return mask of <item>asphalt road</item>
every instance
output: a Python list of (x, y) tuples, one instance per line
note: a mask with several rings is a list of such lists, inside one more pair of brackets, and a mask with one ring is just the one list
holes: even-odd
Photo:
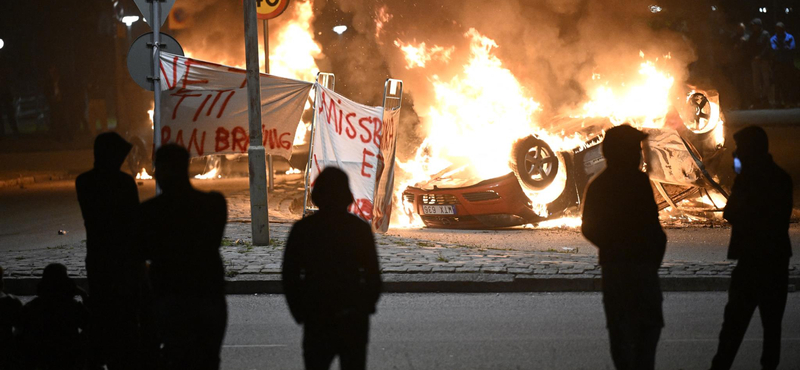
[[(556, 294), (399, 294), (385, 295), (380, 302), (377, 315), (373, 318), (369, 353), (369, 369), (592, 369), (612, 369), (600, 293), (561, 293)], [(301, 328), (291, 320), (283, 296), (229, 296), (229, 327), (222, 352), (224, 369), (234, 370), (265, 369), (302, 369)], [(725, 293), (671, 293), (665, 295), (665, 326), (658, 349), (657, 369), (707, 369), (715, 351), (724, 308), (727, 298)], [(800, 295), (791, 292), (783, 325), (782, 370), (800, 370)], [(741, 370), (759, 368), (762, 330), (757, 312), (752, 321), (733, 368)]]

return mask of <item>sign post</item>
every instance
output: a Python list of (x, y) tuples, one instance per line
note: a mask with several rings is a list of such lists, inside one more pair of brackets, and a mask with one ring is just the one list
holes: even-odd
[[(265, 62), (264, 73), (270, 74), (269, 45), (269, 35), (268, 20), (277, 17), (285, 11), (289, 0), (257, 0), (256, 10), (258, 19), (262, 19), (263, 33), (264, 54)], [(268, 189), (270, 193), (274, 190), (274, 178), (273, 155), (268, 155)]]
[[(160, 98), (161, 94), (160, 73), (160, 53), (162, 45), (161, 40), (160, 26), (164, 23), (171, 8), (174, 4), (176, 0), (134, 0), (135, 3), (147, 22), (152, 27), (152, 42), (147, 45), (152, 48), (152, 74), (146, 78), (152, 81), (152, 89), (154, 92), (154, 113), (153, 117), (154, 133), (154, 153), (161, 145), (161, 105)], [(160, 187), (156, 183), (156, 195), (161, 193)]]
[(266, 179), (266, 161), (262, 138), (261, 115), (260, 79), (258, 57), (258, 41), (256, 9), (256, 0), (244, 0), (243, 4), (245, 40), (246, 70), (246, 81), (247, 85), (249, 134), (250, 143), (248, 150), (250, 193), (253, 244), (264, 246), (270, 244), (269, 231), (267, 186)]

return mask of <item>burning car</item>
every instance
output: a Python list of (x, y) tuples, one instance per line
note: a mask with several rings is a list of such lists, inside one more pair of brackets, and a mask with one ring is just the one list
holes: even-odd
[[(605, 159), (602, 154), (604, 131), (616, 124), (607, 117), (565, 117), (553, 119), (551, 126), (555, 132), (579, 133), (586, 140), (572, 149), (555, 151), (544, 136), (535, 134), (520, 139), (513, 145), (509, 162), (511, 172), (503, 176), (485, 180), (472, 184), (466, 183), (453, 186), (441, 185), (440, 177), (435, 176), (429, 181), (408, 187), (403, 194), (404, 206), (418, 215), (428, 228), (487, 228), (506, 227), (539, 222), (567, 215), (580, 207), (585, 189), (592, 177), (605, 168)], [(691, 92), (681, 110), (673, 109), (663, 119), (659, 127), (641, 127), (649, 136), (643, 145), (643, 168), (648, 171), (659, 210), (680, 208), (690, 199), (705, 198), (699, 205), (703, 212), (718, 211), (725, 203), (727, 191), (720, 183), (717, 171), (724, 151), (723, 118), (719, 109), (718, 96), (713, 92)]]

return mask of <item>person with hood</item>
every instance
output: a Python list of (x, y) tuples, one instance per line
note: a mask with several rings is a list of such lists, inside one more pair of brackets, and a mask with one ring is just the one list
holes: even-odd
[(719, 337), (718, 350), (712, 361), (712, 370), (730, 369), (756, 307), (759, 308), (764, 335), (761, 365), (763, 370), (775, 370), (779, 365), (781, 340), (781, 324), (787, 300), (789, 259), (792, 255), (791, 245), (788, 232), (793, 203), (793, 187), (791, 177), (773, 161), (768, 149), (768, 136), (762, 128), (749, 125), (733, 135), (736, 147), (734, 154), (734, 168), (737, 173), (723, 216), (731, 225), (731, 236), (727, 258), (739, 261), (732, 273), (729, 291), (729, 299), (724, 312), (724, 320)]
[(666, 236), (659, 223), (657, 207), (648, 175), (641, 170), (642, 152), (642, 141), (646, 139), (646, 134), (628, 125), (623, 125), (609, 129), (602, 144), (602, 150), (607, 166), (588, 186), (584, 199), (582, 218), (582, 234), (598, 248), (599, 260), (602, 270), (602, 287), (604, 307), (613, 363), (618, 370), (654, 370), (657, 344), (664, 324), (662, 309), (662, 299), (658, 271), (664, 255), (666, 244)]
[(227, 220), (227, 206), (225, 198), (217, 192), (202, 192), (195, 189), (190, 182), (188, 170), (189, 164), (189, 154), (186, 149), (175, 144), (167, 144), (157, 150), (155, 160), (155, 178), (162, 190), (162, 194), (143, 203), (140, 208), (138, 233), (141, 258), (151, 261), (148, 272), (152, 288), (156, 324), (160, 337), (162, 353), (166, 368), (173, 369), (218, 369), (220, 365), (220, 353), (227, 323), (227, 308), (224, 286), (224, 267), (219, 250)]
[[(89, 329), (89, 312), (84, 305), (86, 293), (75, 285), (74, 281), (69, 278), (66, 267), (61, 264), (50, 264), (44, 269), (41, 281), (37, 287), (37, 297), (25, 304), (21, 311), (17, 329), (17, 341), (21, 350), (22, 369), (53, 369), (74, 370), (83, 369), (86, 362), (86, 334)], [(81, 301), (76, 301), (75, 296), (81, 296)]]
[(136, 358), (134, 350), (138, 341), (138, 310), (141, 280), (144, 266), (134, 258), (132, 245), (134, 220), (139, 202), (138, 190), (134, 178), (119, 170), (132, 146), (116, 133), (109, 132), (98, 135), (94, 144), (94, 168), (80, 175), (76, 180), (77, 195), (85, 225), (87, 251), (85, 260), (90, 296), (89, 305), (92, 312), (93, 339), (93, 352), (97, 357), (93, 361), (107, 365), (110, 370), (134, 367)]
[(347, 208), (353, 201), (346, 174), (338, 168), (328, 166), (316, 179), (312, 193), (312, 200), (319, 208), (318, 212), (299, 221), (292, 227), (284, 253), (282, 274), (284, 291), (290, 311), (296, 322), (304, 326), (303, 355), (306, 370), (329, 369), (334, 357), (338, 356), (343, 370), (366, 369), (367, 348), (369, 333), (369, 316), (375, 312), (381, 289), (380, 269), (371, 226), (356, 216), (348, 213)]

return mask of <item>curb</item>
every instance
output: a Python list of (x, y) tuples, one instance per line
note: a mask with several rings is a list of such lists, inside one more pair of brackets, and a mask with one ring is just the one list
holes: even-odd
[(66, 172), (53, 172), (51, 173), (46, 173), (24, 176), (19, 176), (15, 178), (7, 179), (0, 179), (0, 188), (19, 186), (23, 185), (68, 179), (76, 177)]
[[(531, 276), (527, 275), (491, 274), (383, 274), (384, 293), (524, 293), (547, 292), (601, 292), (601, 279), (597, 277)], [(663, 292), (726, 292), (730, 283), (730, 277), (661, 277), (661, 287)], [(282, 294), (280, 274), (245, 279), (229, 280), (226, 286), (226, 293), (231, 295), (260, 294)], [(6, 291), (12, 294), (23, 296), (35, 295), (39, 278), (8, 278), (4, 280)], [(789, 292), (793, 292), (800, 283), (800, 277), (789, 277)], [(86, 278), (72, 278), (79, 285), (86, 290), (88, 284)]]

